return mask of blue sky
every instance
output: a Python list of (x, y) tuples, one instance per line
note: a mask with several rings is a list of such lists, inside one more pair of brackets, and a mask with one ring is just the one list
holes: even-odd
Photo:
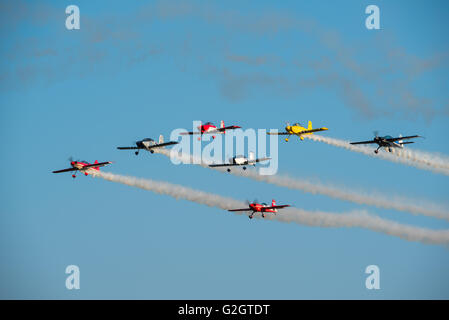
[[(194, 119), (240, 125), (244, 128), (282, 128), (286, 121), (312, 122), (329, 128), (327, 136), (351, 140), (371, 138), (374, 129), (383, 134), (419, 134), (427, 137), (409, 148), (449, 154), (448, 133), (449, 100), (447, 23), (448, 2), (366, 1), (274, 2), (266, 1), (186, 2), (101, 1), (53, 2), (4, 1), (1, 5), (0, 89), (2, 150), (1, 187), (0, 298), (76, 299), (107, 298), (168, 299), (449, 299), (449, 256), (447, 247), (416, 243), (362, 229), (310, 227), (266, 221), (253, 221), (212, 208), (81, 175), (74, 181), (69, 174), (54, 175), (50, 171), (66, 167), (70, 158), (115, 162), (104, 171), (171, 182), (238, 199), (285, 202), (309, 210), (343, 212), (360, 208), (398, 222), (437, 229), (448, 229), (448, 222), (395, 211), (363, 206), (265, 184), (188, 165), (176, 166), (162, 156), (143, 153), (138, 157), (115, 148), (145, 137), (168, 136), (174, 128), (190, 128)], [(442, 175), (369, 157), (315, 142), (293, 139), (287, 144), (279, 140), (279, 173), (351, 187), (425, 199), (447, 205), (449, 179)], [(65, 289), (65, 267), (73, 263), (81, 267), (81, 290)], [(81, 30), (65, 30), (65, 6), (78, 4), (81, 14)], [(365, 29), (365, 7), (371, 3), (380, 6), (381, 30)], [(365, 266), (378, 264), (381, 274), (380, 290), (370, 291), (365, 288)]]

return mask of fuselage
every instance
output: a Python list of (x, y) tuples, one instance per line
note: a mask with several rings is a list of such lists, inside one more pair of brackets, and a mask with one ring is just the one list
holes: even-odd
[(80, 171), (84, 172), (86, 176), (87, 175), (89, 174), (96, 173), (98, 170), (99, 172), (99, 167), (95, 167), (83, 168), (86, 166), (90, 164), (90, 163), (83, 161), (71, 161), (71, 165), (72, 167), (77, 169)]
[(246, 157), (240, 156), (237, 156), (230, 158), (230, 162), (234, 164), (240, 165), (244, 165), (248, 164), (248, 159)]
[(387, 141), (387, 139), (391, 139), (394, 137), (388, 136), (385, 136), (381, 137), (375, 137), (374, 140), (380, 147), (390, 147), (399, 148), (403, 148), (403, 145), (399, 142), (400, 143), (396, 142)]
[[(199, 129), (201, 133), (213, 132), (217, 131), (217, 127), (211, 123), (209, 122), (203, 125), (199, 126), (198, 125), (198, 130)], [(217, 133), (219, 133), (218, 131)]]
[(149, 138), (147, 138), (140, 141), (137, 141), (136, 144), (138, 148), (147, 149), (145, 150), (150, 150), (149, 147), (156, 144), (156, 143), (153, 139)]
[[(289, 125), (285, 127), (286, 132), (293, 134), (299, 134), (299, 133), (304, 131), (308, 129), (304, 127), (299, 124), (295, 124), (292, 126)], [(312, 134), (310, 133), (302, 133), (305, 134)]]
[(275, 213), (278, 211), (275, 209), (267, 209), (268, 205), (264, 203), (260, 204), (256, 203), (252, 203), (250, 204), (249, 205), (250, 209), (255, 212), (268, 212)]
[[(314, 133), (300, 133), (307, 130), (309, 130), (298, 123), (295, 123), (293, 126), (289, 125), (288, 124), (285, 128), (286, 132), (290, 134), (300, 136), (298, 137), (302, 140), (304, 140), (304, 137), (301, 136), (306, 135), (310, 135)], [(287, 140), (288, 142), (288, 139)]]

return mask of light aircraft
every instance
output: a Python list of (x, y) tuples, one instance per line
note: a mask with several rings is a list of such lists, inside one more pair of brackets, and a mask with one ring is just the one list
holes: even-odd
[(69, 168), (55, 171), (52, 172), (54, 173), (58, 173), (71, 171), (75, 171), (75, 173), (71, 175), (73, 176), (71, 177), (76, 178), (76, 173), (79, 171), (83, 172), (86, 176), (89, 174), (94, 174), (101, 169), (98, 168), (113, 163), (111, 162), (103, 162), (99, 163), (96, 159), (93, 164), (91, 164), (86, 161), (74, 161), (73, 159), (69, 159), (70, 163), (70, 164), (73, 167)]
[(265, 203), (258, 204), (256, 200), (251, 203), (248, 202), (248, 208), (240, 209), (233, 209), (227, 210), (231, 212), (246, 211), (251, 211), (249, 218), (252, 219), (255, 212), (260, 212), (263, 218), (265, 217), (265, 213), (272, 213), (276, 214), (277, 213), (277, 209), (285, 208), (286, 207), (290, 207), (290, 205), (276, 205), (276, 202), (273, 198), (271, 206), (269, 206)]
[[(179, 134), (184, 135), (195, 135), (200, 134), (198, 135), (209, 134), (224, 134), (227, 130), (231, 130), (241, 128), (240, 126), (231, 126), (225, 127), (224, 122), (222, 119), (220, 122), (220, 127), (218, 128), (210, 122), (208, 122), (197, 127), (199, 131), (195, 132), (183, 132)], [(199, 141), (202, 138), (198, 138)], [(215, 136), (212, 137), (215, 138)]]
[(178, 144), (178, 142), (171, 141), (169, 142), (164, 143), (164, 140), (162, 135), (160, 135), (158, 144), (153, 139), (149, 138), (146, 138), (142, 140), (138, 141), (135, 142), (136, 146), (134, 147), (117, 147), (117, 149), (122, 150), (138, 150), (134, 152), (137, 156), (139, 154), (139, 150), (143, 149), (153, 153), (155, 148), (162, 148), (166, 146), (171, 145)]
[[(272, 158), (265, 158), (255, 159), (253, 151), (249, 153), (249, 158), (247, 158), (243, 156), (235, 156), (229, 159), (230, 163), (218, 164), (212, 164), (208, 166), (211, 167), (222, 167), (239, 166), (243, 166), (242, 170), (246, 170), (246, 165), (251, 165), (256, 166), (254, 165), (258, 162), (269, 160)], [(227, 170), (229, 173), (231, 170), (229, 167)]]
[(289, 141), (289, 137), (292, 135), (297, 135), (301, 140), (305, 140), (304, 139), (303, 135), (307, 135), (315, 133), (313, 132), (325, 131), (329, 129), (325, 127), (313, 129), (312, 126), (312, 122), (308, 120), (308, 127), (306, 128), (299, 124), (300, 123), (295, 123), (292, 127), (288, 122), (285, 128), (286, 132), (279, 132), (277, 133), (267, 132), (268, 135), (288, 135), (288, 137), (284, 139), (287, 143)]
[(374, 143), (378, 145), (378, 148), (373, 152), (377, 154), (380, 148), (384, 148), (390, 152), (392, 152), (392, 148), (403, 148), (403, 145), (408, 144), (414, 143), (413, 141), (409, 141), (405, 142), (402, 140), (407, 139), (411, 139), (421, 137), (418, 135), (408, 136), (402, 137), (402, 135), (399, 135), (399, 137), (394, 138), (388, 135), (384, 136), (378, 136), (378, 132), (375, 132), (375, 136), (373, 140), (356, 142), (351, 142), (350, 144), (354, 145), (361, 144), (374, 144)]

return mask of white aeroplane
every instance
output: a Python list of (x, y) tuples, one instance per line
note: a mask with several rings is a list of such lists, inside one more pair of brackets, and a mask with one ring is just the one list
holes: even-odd
[(166, 146), (171, 145), (178, 144), (178, 142), (171, 141), (169, 142), (164, 143), (163, 135), (159, 135), (159, 141), (157, 144), (153, 139), (149, 138), (146, 138), (142, 140), (138, 141), (135, 142), (136, 146), (130, 147), (117, 147), (117, 149), (122, 150), (138, 150), (134, 152), (137, 156), (139, 154), (139, 150), (143, 149), (153, 153), (155, 148), (162, 148)]
[[(246, 170), (246, 166), (251, 165), (256, 166), (254, 165), (258, 162), (264, 161), (272, 159), (268, 157), (265, 158), (255, 159), (253, 151), (249, 153), (249, 158), (239, 155), (240, 156), (235, 156), (229, 159), (230, 163), (216, 164), (212, 164), (208, 166), (211, 167), (224, 167), (239, 166), (243, 166), (243, 170)], [(229, 173), (231, 170), (229, 167), (227, 170)]]

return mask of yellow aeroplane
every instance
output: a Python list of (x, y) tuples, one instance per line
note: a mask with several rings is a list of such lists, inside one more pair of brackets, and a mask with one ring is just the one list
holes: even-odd
[(329, 129), (325, 127), (313, 129), (312, 126), (312, 122), (308, 120), (308, 127), (306, 128), (297, 123), (291, 126), (288, 122), (285, 128), (286, 132), (279, 132), (277, 133), (267, 132), (267, 134), (272, 135), (287, 135), (290, 137), (285, 138), (285, 141), (288, 142), (291, 135), (297, 135), (301, 140), (305, 140), (304, 139), (303, 135), (309, 135), (315, 133), (313, 132), (325, 131)]

